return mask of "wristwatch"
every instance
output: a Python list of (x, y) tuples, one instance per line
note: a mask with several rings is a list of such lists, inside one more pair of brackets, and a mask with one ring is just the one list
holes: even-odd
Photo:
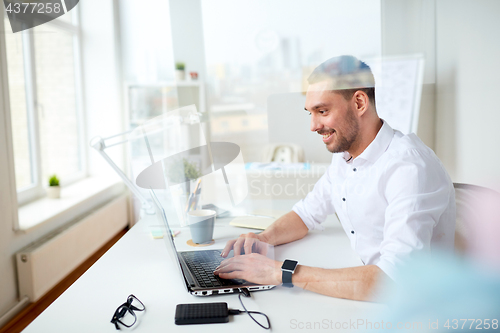
[(286, 287), (291, 288), (295, 285), (292, 284), (292, 275), (295, 271), (296, 268), (298, 264), (298, 261), (297, 261), (286, 259), (281, 267), (282, 273), (282, 278), (283, 286)]

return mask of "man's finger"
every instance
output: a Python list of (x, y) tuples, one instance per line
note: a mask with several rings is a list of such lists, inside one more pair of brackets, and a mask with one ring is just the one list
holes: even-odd
[(245, 238), (239, 237), (236, 241), (233, 247), (234, 252), (234, 256), (237, 256), (241, 255), (241, 250), (245, 240)]
[(241, 271), (232, 271), (234, 272), (226, 273), (219, 273), (219, 277), (225, 279), (243, 279), (243, 272)]
[(232, 263), (226, 264), (228, 265), (221, 266), (214, 271), (214, 274), (227, 273), (235, 271), (242, 271), (245, 269), (245, 265), (243, 265), (240, 263), (230, 262)]
[(225, 268), (226, 267), (231, 264), (231, 262), (235, 259), (237, 258), (235, 257), (227, 259), (226, 259), (222, 261), (219, 265), (219, 266), (216, 267), (216, 270), (224, 270)]
[(229, 253), (233, 247), (236, 241), (237, 240), (231, 240), (227, 242), (225, 247), (221, 253), (221, 256), (225, 258)]
[(260, 249), (259, 253), (265, 256), (267, 256), (268, 250), (269, 245), (263, 242), (260, 242), (259, 247), (260, 245)]
[(246, 240), (245, 238), (244, 248), (245, 254), (251, 254), (252, 252), (253, 244), (255, 243), (255, 239), (253, 238), (247, 238)]

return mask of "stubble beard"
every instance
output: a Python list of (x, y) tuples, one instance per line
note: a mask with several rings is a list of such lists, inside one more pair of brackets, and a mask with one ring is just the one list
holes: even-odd
[[(354, 116), (352, 108), (349, 108), (346, 118), (346, 128), (341, 131), (336, 130), (335, 134), (337, 138), (336, 142), (334, 142), (334, 146), (331, 147), (327, 145), (327, 150), (333, 153), (338, 153), (348, 151), (352, 147), (353, 143), (357, 140), (359, 132), (359, 125), (356, 120)], [(343, 133), (345, 129), (345, 134)]]

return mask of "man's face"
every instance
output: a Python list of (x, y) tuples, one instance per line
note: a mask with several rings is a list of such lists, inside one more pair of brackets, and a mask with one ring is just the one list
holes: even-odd
[(349, 150), (353, 144), (358, 140), (359, 132), (359, 125), (350, 101), (346, 101), (343, 96), (330, 90), (327, 82), (321, 82), (310, 85), (306, 95), (306, 100), (305, 109), (311, 113), (311, 130), (320, 134), (328, 150), (333, 153), (343, 152)]

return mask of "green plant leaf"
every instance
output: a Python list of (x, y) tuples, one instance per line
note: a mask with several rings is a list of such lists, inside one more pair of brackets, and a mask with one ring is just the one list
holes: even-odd
[(178, 70), (184, 70), (185, 68), (185, 63), (181, 62), (177, 62), (175, 65), (175, 68)]
[(58, 178), (55, 174), (49, 178), (49, 186), (59, 186), (59, 180)]
[(180, 183), (199, 178), (202, 174), (195, 164), (191, 163), (186, 159), (182, 157), (182, 161), (180, 160), (173, 161), (169, 164), (168, 168), (167, 175), (170, 181), (174, 183)]

